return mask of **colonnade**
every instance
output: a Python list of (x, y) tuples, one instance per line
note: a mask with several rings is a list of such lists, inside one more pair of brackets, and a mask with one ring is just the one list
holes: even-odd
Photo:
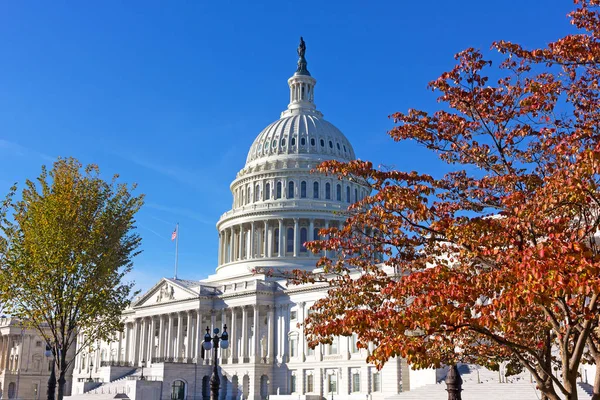
[[(11, 366), (10, 363), (11, 351), (13, 347), (12, 342), (18, 338), (14, 335), (0, 335), (0, 370), (9, 370)], [(22, 351), (17, 351), (18, 355)], [(20, 344), (19, 347), (23, 347)]]
[(313, 257), (318, 257), (304, 247), (304, 243), (318, 239), (318, 232), (320, 228), (339, 227), (342, 222), (334, 220), (328, 220), (309, 218), (280, 218), (278, 219), (268, 219), (244, 223), (226, 228), (219, 232), (219, 252), (218, 257), (219, 265), (237, 261), (261, 258), (300, 256)]

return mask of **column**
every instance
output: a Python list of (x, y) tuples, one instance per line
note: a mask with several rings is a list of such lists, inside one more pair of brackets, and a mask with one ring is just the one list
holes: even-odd
[(219, 230), (218, 241), (218, 265), (222, 264), (221, 263), (222, 249), (222, 235), (220, 231)]
[[(299, 346), (299, 351), (300, 359), (301, 361), (305, 361), (305, 356), (306, 340), (305, 335), (303, 327), (300, 331)], [(299, 320), (303, 325), (305, 318), (305, 302), (300, 302), (299, 304), (298, 302), (299, 310)]]
[[(308, 236), (307, 234), (308, 241), (313, 241), (315, 240), (314, 235), (314, 219), (311, 218), (309, 221), (309, 225)], [(311, 251), (309, 251), (309, 257), (313, 257), (316, 255)]]
[(159, 331), (158, 346), (158, 350), (157, 357), (160, 358), (164, 358), (165, 356), (164, 345), (165, 337), (164, 332), (165, 328), (164, 323), (164, 319), (162, 315), (158, 315), (159, 321)]
[(139, 361), (143, 361), (147, 359), (146, 355), (147, 347), (147, 328), (148, 326), (146, 318), (143, 318), (141, 322), (140, 345), (140, 350)]
[(137, 366), (138, 358), (138, 338), (139, 322), (136, 318), (133, 325), (132, 340), (132, 357), (131, 361), (135, 367), (136, 364)]
[(238, 240), (239, 238), (238, 251), (238, 255), (237, 259), (240, 260), (244, 259), (243, 258), (243, 245), (244, 241), (243, 234), (243, 226), (244, 225), (240, 224), (239, 231), (239, 235)]
[(253, 220), (251, 224), (250, 243), (250, 249), (247, 259), (251, 259), (255, 258), (255, 223)]
[(290, 319), (289, 310), (290, 305), (285, 303), (282, 307), (283, 315), (282, 314), (283, 326), (282, 349), (282, 358), (285, 363), (289, 360), (289, 353), (288, 347), (289, 345), (287, 336), (289, 332), (289, 323)]
[(264, 257), (270, 257), (272, 256), (271, 251), (271, 245), (269, 239), (269, 224), (268, 220), (264, 220), (264, 243), (263, 241), (264, 250), (263, 248), (264, 253)]
[(172, 337), (173, 329), (173, 316), (172, 314), (168, 314), (168, 322), (166, 340), (166, 357), (173, 357), (173, 339), (172, 341), (173, 335)]
[(276, 318), (277, 322), (277, 358), (279, 363), (283, 362), (282, 356), (283, 350), (283, 335), (284, 337), (283, 328), (283, 321), (282, 317), (283, 313), (283, 305), (276, 306), (277, 314)]
[[(212, 337), (214, 334), (214, 330), (216, 327), (216, 310), (212, 308), (211, 313), (211, 320), (209, 333), (210, 333)], [(211, 364), (212, 361), (212, 353), (208, 353), (204, 355)], [(213, 348), (210, 352), (213, 352), (217, 350)]]
[(268, 326), (267, 329), (268, 333), (267, 352), (267, 358), (268, 362), (272, 362), (274, 358), (273, 349), (274, 351), (274, 307), (269, 305), (267, 312), (267, 322)]
[(118, 339), (117, 354), (117, 362), (119, 363), (123, 361), (121, 356), (123, 343), (123, 332), (118, 332), (118, 336), (119, 340)]
[(253, 355), (257, 360), (260, 356), (260, 336), (259, 313), (260, 315), (259, 309), (259, 305), (255, 303), (254, 307), (253, 324), (254, 325), (253, 332)]
[[(221, 335), (226, 324), (226, 308), (223, 308), (221, 312), (221, 327), (220, 325)], [(224, 360), (226, 359), (227, 350), (222, 349), (220, 353), (221, 359)]]
[(294, 218), (294, 239), (293, 256), (296, 257), (298, 256), (299, 242), (299, 220), (298, 218)]
[(237, 348), (237, 335), (236, 328), (237, 330), (236, 317), (236, 313), (237, 307), (231, 307), (231, 325), (229, 334), (230, 340), (230, 363), (237, 362), (237, 356), (236, 352)]
[(186, 333), (185, 358), (191, 358), (192, 356), (192, 350), (191, 352), (192, 346), (192, 324), (191, 311), (188, 310), (186, 313), (187, 324)]
[[(125, 350), (124, 359), (121, 361), (127, 362), (131, 361), (130, 360), (129, 354), (130, 352), (130, 336), (129, 338), (130, 332), (130, 327), (129, 323), (126, 322), (124, 325), (124, 338), (125, 344), (124, 342)], [(83, 343), (83, 339), (81, 339), (81, 343)], [(78, 344), (80, 343), (78, 340)]]
[(279, 219), (279, 242), (278, 253), (278, 257), (283, 257), (285, 246), (284, 247), (283, 232), (284, 227), (283, 224), (283, 219)]
[(178, 326), (177, 331), (177, 344), (175, 357), (179, 358), (182, 357), (183, 343), (183, 316), (181, 312), (180, 311), (177, 315)]
[(242, 306), (242, 321), (241, 344), (241, 354), (242, 362), (245, 362), (245, 360), (248, 356), (247, 349), (248, 339), (247, 318), (247, 308), (246, 306)]
[(154, 317), (151, 317), (150, 325), (149, 340), (149, 344), (148, 361), (152, 362), (152, 358), (155, 357), (155, 344), (156, 340), (155, 336), (156, 326)]
[(203, 334), (202, 317), (201, 310), (197, 308), (196, 315), (196, 350), (195, 348), (196, 354), (196, 362), (197, 364), (201, 363), (202, 357), (202, 350)]
[(233, 227), (231, 227), (229, 231), (229, 249), (228, 254), (229, 252), (229, 257), (228, 262), (232, 262), (233, 260), (233, 246), (234, 248), (233, 242), (233, 238), (234, 234)]

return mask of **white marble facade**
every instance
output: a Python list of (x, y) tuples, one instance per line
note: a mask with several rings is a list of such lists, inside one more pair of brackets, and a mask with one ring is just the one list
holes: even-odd
[(301, 56), (297, 72), (287, 81), (290, 88), (290, 103), (279, 119), (265, 128), (251, 146), (245, 165), (232, 183), (233, 205), (216, 223), (219, 236), (218, 261), (215, 274), (202, 281), (164, 278), (124, 312), (125, 330), (108, 343), (99, 343), (92, 352), (82, 351), (76, 360), (74, 394), (86, 391), (99, 384), (84, 386), (83, 381), (90, 377), (102, 384), (96, 390), (108, 391), (121, 376), (142, 374), (140, 367), (145, 364), (144, 375), (161, 382), (161, 393), (154, 398), (208, 399), (208, 380), (211, 374), (210, 353), (202, 360), (201, 345), (206, 328), (228, 326), (231, 347), (218, 355), (222, 379), (221, 399), (307, 398), (364, 399), (381, 399), (400, 392), (401, 361), (391, 360), (380, 373), (366, 362), (367, 350), (357, 350), (355, 337), (339, 337), (331, 345), (308, 349), (302, 329), (298, 325), (305, 317), (312, 303), (325, 295), (326, 286), (287, 286), (285, 281), (252, 273), (256, 268), (297, 269), (314, 269), (318, 256), (307, 251), (303, 243), (317, 238), (319, 228), (341, 225), (345, 219), (342, 212), (353, 202), (367, 195), (368, 189), (359, 183), (309, 172), (326, 159), (355, 160), (355, 153), (348, 139), (317, 111), (314, 101), (315, 80), (306, 69), (305, 59)]

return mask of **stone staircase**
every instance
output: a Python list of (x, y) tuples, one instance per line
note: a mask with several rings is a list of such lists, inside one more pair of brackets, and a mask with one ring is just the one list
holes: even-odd
[[(462, 400), (541, 400), (541, 393), (535, 388), (536, 384), (531, 379), (528, 372), (505, 378), (506, 383), (500, 383), (500, 378), (498, 372), (475, 366), (463, 364), (458, 366), (463, 380)], [(440, 382), (416, 388), (412, 390), (388, 397), (384, 400), (448, 400), (446, 385), (442, 378)], [(591, 385), (580, 383), (577, 390), (579, 400), (589, 400), (591, 396)]]
[(139, 368), (133, 369), (128, 373), (115, 380), (109, 382), (105, 382), (85, 393), (71, 396), (64, 398), (67, 400), (97, 400), (120, 399), (129, 399), (128, 395), (128, 391), (126, 383), (129, 379), (134, 379), (140, 375), (142, 369)]

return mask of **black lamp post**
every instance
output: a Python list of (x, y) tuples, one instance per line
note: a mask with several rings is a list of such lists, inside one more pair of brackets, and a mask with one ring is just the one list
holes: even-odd
[(88, 382), (93, 382), (92, 374), (93, 368), (93, 363), (91, 359), (91, 356), (90, 358), (90, 362), (89, 366), (90, 374), (88, 380)]
[[(55, 368), (55, 357), (52, 357), (51, 372), (48, 382), (47, 389), (47, 400), (55, 400), (56, 381)], [(51, 347), (47, 343), (46, 348), (45, 355), (49, 360), (54, 354)]]
[(141, 371), (140, 380), (145, 380), (144, 371), (144, 367), (146, 366), (146, 362), (147, 361), (143, 360), (141, 362)]
[(227, 349), (229, 345), (227, 329), (227, 325), (223, 325), (223, 332), (221, 336), (218, 335), (219, 329), (215, 327), (213, 331), (214, 335), (211, 339), (209, 331), (211, 330), (207, 326), (203, 346), (204, 350), (209, 350), (214, 348), (213, 355), (213, 369), (210, 381), (210, 389), (211, 391), (210, 400), (218, 400), (219, 389), (220, 385), (220, 379), (218, 375), (217, 362), (218, 362), (217, 353), (217, 348)]
[(462, 388), (462, 384), (463, 382), (457, 367), (454, 363), (450, 368), (447, 376), (445, 381), (447, 386), (448, 400), (462, 400), (461, 394)]

